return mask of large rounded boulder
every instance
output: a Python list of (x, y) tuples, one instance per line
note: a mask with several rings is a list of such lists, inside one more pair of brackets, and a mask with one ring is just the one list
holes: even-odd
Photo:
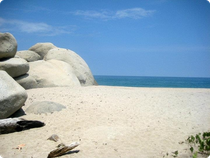
[(0, 71), (0, 95), (0, 119), (3, 119), (8, 117), (14, 113), (21, 108), (24, 104), (27, 98), (27, 94), (24, 88), (19, 85), (15, 80), (4, 71)]
[(9, 58), (10, 58), (14, 57), (17, 51), (17, 42), (13, 35), (9, 33), (0, 33), (0, 59)]
[(87, 64), (79, 55), (72, 51), (67, 49), (59, 48), (55, 48), (50, 50), (49, 51), (44, 58), (44, 60), (48, 61), (49, 60), (54, 59), (63, 61), (67, 63), (72, 67), (75, 74), (80, 82), (81, 85), (86, 86), (91, 85), (95, 85), (96, 83), (90, 69)]
[(29, 61), (30, 69), (27, 76), (25, 75), (16, 79), (17, 82), (21, 84), (24, 88), (28, 89), (33, 88), (53, 87), (73, 87), (77, 86), (80, 87), (80, 85), (79, 81), (75, 75), (73, 70), (71, 66), (68, 64), (62, 61), (56, 60), (48, 60), (50, 61), (38, 60), (40, 61), (30, 62)]
[(44, 56), (48, 53), (48, 51), (54, 48), (56, 48), (56, 46), (51, 43), (38, 43), (36, 44), (30, 48), (28, 49), (35, 52), (40, 55), (43, 60)]

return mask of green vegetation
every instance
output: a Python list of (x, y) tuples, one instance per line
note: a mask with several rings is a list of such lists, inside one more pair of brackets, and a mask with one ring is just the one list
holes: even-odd
[(193, 158), (197, 158), (197, 154), (199, 153), (200, 154), (210, 155), (210, 132), (203, 132), (205, 133), (200, 134), (202, 133), (197, 134), (194, 136), (192, 136), (188, 137), (187, 141), (186, 141), (190, 146), (190, 150), (193, 154)]
[[(171, 156), (175, 158), (178, 157), (178, 150), (173, 152), (172, 152)], [(169, 153), (165, 153), (167, 154), (162, 157), (164, 158), (170, 156), (170, 154)]]
[(176, 152), (171, 152), (174, 154), (171, 156), (176, 157), (178, 156), (178, 151), (174, 151)]
[[(198, 154), (209, 156), (210, 154), (210, 132), (206, 132), (202, 133), (199, 133), (194, 136), (193, 135), (189, 136), (187, 140), (184, 142), (187, 143), (189, 146), (189, 150), (190, 150), (192, 154), (192, 158), (198, 158)], [(174, 152), (173, 151), (171, 155), (168, 154), (168, 153), (162, 157), (172, 156), (173, 157), (178, 157), (178, 150)]]

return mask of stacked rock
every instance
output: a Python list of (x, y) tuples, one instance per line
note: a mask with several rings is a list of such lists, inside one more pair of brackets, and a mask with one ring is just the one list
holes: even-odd
[(24, 59), (20, 58), (15, 58), (15, 55), (17, 51), (17, 44), (16, 40), (12, 34), (8, 33), (0, 33), (0, 70), (3, 70), (7, 72), (10, 76), (14, 78), (14, 77), (18, 77), (25, 74), (29, 71), (29, 66), (28, 62)]
[(88, 66), (84, 60), (80, 56), (74, 52), (68, 49), (59, 48), (51, 43), (37, 43), (28, 50), (16, 52), (18, 56), (28, 61), (30, 68), (28, 73), (19, 77), (15, 78), (16, 81), (26, 89), (36, 88), (51, 87), (76, 87), (93, 85), (97, 84)]
[(29, 69), (29, 64), (24, 59), (18, 58), (14, 58), (15, 55), (17, 50), (17, 43), (14, 37), (9, 33), (0, 33), (0, 119), (6, 118), (8, 117), (21, 108), (24, 104), (27, 98), (27, 94), (24, 88), (19, 85), (12, 77), (17, 77), (27, 73)]
[(68, 49), (59, 48), (51, 43), (38, 43), (33, 46), (28, 50), (18, 51), (16, 54), (17, 48), (17, 43), (14, 37), (9, 33), (0, 33), (0, 69), (5, 71), (12, 77), (23, 87), (26, 89), (36, 88), (53, 87), (76, 87), (93, 85), (97, 85), (97, 84), (92, 74), (90, 69), (87, 64), (79, 55), (72, 51)]
[(8, 33), (0, 33), (0, 99), (0, 119), (8, 117), (22, 107), (27, 99), (27, 95), (25, 89), (37, 88), (52, 87), (76, 87), (93, 85), (97, 85), (97, 84), (92, 74), (90, 69), (87, 64), (79, 55), (72, 51), (68, 49), (59, 48), (55, 46), (51, 43), (38, 43), (33, 46), (28, 50), (18, 51), (17, 53), (17, 44), (16, 40), (12, 34)]

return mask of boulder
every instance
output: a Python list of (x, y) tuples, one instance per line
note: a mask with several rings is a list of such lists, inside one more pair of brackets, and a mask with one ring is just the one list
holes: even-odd
[(43, 60), (44, 56), (48, 53), (48, 51), (54, 48), (56, 48), (56, 46), (55, 46), (51, 43), (38, 43), (36, 44), (30, 48), (28, 49), (35, 52), (40, 55)]
[(25, 111), (27, 113), (39, 114), (46, 113), (52, 113), (56, 111), (60, 111), (65, 108), (66, 108), (66, 107), (58, 103), (47, 101), (42, 101), (40, 102), (35, 102), (30, 105)]
[(29, 76), (29, 74), (27, 74), (14, 78), (16, 82), (20, 84), (24, 89), (28, 89), (37, 88), (38, 83), (37, 82), (33, 77)]
[(17, 51), (17, 42), (13, 35), (9, 33), (0, 33), (0, 59), (9, 58), (10, 58), (14, 57)]
[(28, 50), (22, 50), (24, 51), (19, 51), (16, 53), (16, 57), (17, 56), (24, 59), (29, 62), (40, 60), (42, 59), (41, 56), (36, 53), (36, 52)]
[(23, 76), (15, 79), (25, 88), (26, 87), (27, 89), (32, 88), (55, 87), (63, 87), (67, 86), (70, 87), (79, 86), (80, 88), (80, 84), (79, 81), (73, 72), (73, 71), (72, 67), (68, 64), (62, 61), (54, 60), (45, 61), (43, 60), (38, 60), (40, 61), (30, 62), (29, 61), (30, 69), (28, 73), (29, 76)]
[(84, 86), (91, 85), (95, 85), (96, 83), (90, 69), (86, 63), (79, 55), (72, 51), (67, 49), (59, 48), (55, 48), (50, 50), (49, 51), (45, 57), (44, 56), (44, 60), (48, 61), (49, 60), (54, 59), (63, 61), (69, 64), (73, 69), (75, 74), (80, 82), (80, 84)]
[(4, 71), (0, 71), (0, 95), (0, 119), (3, 119), (8, 117), (14, 113), (21, 108), (24, 104), (27, 98), (27, 94), (24, 88), (19, 85), (15, 80)]
[(1, 61), (0, 62), (0, 70), (4, 70), (5, 71), (12, 77), (17, 77), (27, 73), (29, 70), (29, 65), (27, 61), (21, 58), (12, 58), (8, 59), (5, 60)]

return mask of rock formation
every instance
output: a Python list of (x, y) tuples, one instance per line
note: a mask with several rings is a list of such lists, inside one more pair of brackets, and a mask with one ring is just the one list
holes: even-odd
[(92, 74), (90, 69), (86, 63), (79, 55), (74, 52), (70, 50), (57, 47), (51, 43), (38, 43), (33, 46), (28, 50), (18, 51), (16, 54), (17, 48), (17, 43), (14, 37), (9, 33), (0, 33), (0, 43), (2, 43), (0, 46), (0, 69), (5, 71), (12, 77), (22, 86), (26, 89), (36, 88), (53, 87), (66, 86), (70, 87), (77, 86), (82, 86), (97, 85), (97, 84)]
[[(9, 117), (21, 108), (24, 104), (27, 98), (27, 94), (25, 89), (37, 88), (52, 87), (76, 87), (93, 85), (97, 84), (92, 74), (90, 69), (86, 63), (79, 55), (72, 51), (67, 49), (59, 48), (55, 46), (51, 43), (38, 43), (33, 46), (28, 50), (20, 51), (17, 52), (17, 43), (15, 38), (9, 33), (0, 33), (0, 100), (0, 119)], [(65, 107), (56, 104), (48, 102), (48, 103), (45, 102), (42, 108), (35, 106), (31, 106), (28, 110), (30, 113), (30, 109), (37, 108), (42, 112), (47, 110), (50, 112), (59, 110)]]
[[(90, 69), (86, 63), (79, 55), (72, 51), (67, 49), (58, 48), (51, 43), (38, 43), (30, 48), (30, 51), (18, 51), (21, 52), (16, 54), (21, 57), (28, 52), (32, 53), (33, 52), (40, 55), (44, 60), (37, 59), (28, 63), (30, 68), (28, 73), (22, 76), (15, 78), (16, 81), (26, 89), (37, 88), (47, 87), (70, 86), (68, 87), (76, 86), (80, 86), (97, 85), (97, 84), (92, 74)], [(23, 58), (27, 60), (26, 56)]]
[(7, 118), (23, 106), (27, 98), (27, 94), (24, 88), (19, 85), (15, 80), (4, 71), (0, 71), (0, 95), (0, 119)]

